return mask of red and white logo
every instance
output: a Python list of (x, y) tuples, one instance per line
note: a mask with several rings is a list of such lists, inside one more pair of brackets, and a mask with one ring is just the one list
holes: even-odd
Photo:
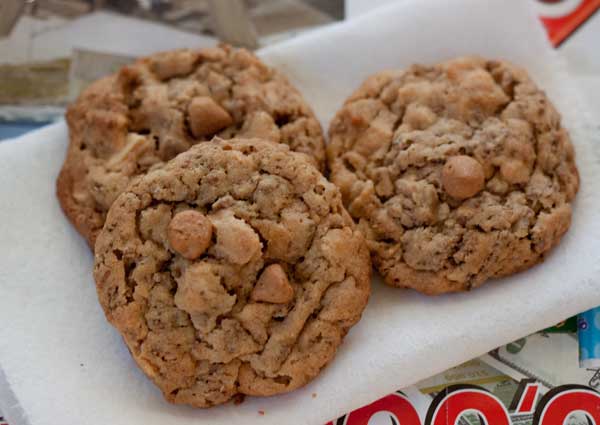
[(563, 42), (591, 17), (594, 13), (600, 9), (600, 0), (535, 0), (538, 13), (542, 22), (546, 28), (549, 37), (553, 45), (557, 47)]
[[(521, 422), (520, 415), (533, 415), (533, 425), (568, 425), (573, 414), (577, 413), (586, 417), (589, 425), (600, 425), (600, 393), (589, 387), (577, 385), (566, 385), (555, 388), (544, 395), (537, 404), (541, 386), (533, 380), (523, 380), (508, 410), (494, 394), (480, 387), (472, 385), (455, 385), (447, 387), (434, 398), (427, 411), (424, 425), (457, 425), (465, 414), (474, 414), (478, 416), (480, 425), (509, 425)], [(394, 393), (350, 413), (325, 425), (422, 425), (418, 412), (408, 398), (403, 393)]]

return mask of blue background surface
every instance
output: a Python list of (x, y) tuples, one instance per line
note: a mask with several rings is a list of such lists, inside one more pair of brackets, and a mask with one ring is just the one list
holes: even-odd
[(0, 122), (0, 141), (10, 138), (17, 137), (25, 133), (43, 126), (50, 123), (42, 122)]

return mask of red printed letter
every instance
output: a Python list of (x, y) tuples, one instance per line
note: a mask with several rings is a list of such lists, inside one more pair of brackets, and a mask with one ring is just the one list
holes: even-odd
[(457, 385), (455, 386), (449, 386), (434, 399), (428, 411), (426, 421), (426, 425), (456, 425), (461, 416), (466, 413), (475, 413), (479, 415), (481, 423), (485, 425), (511, 425), (510, 418), (508, 412), (500, 400), (492, 394), (484, 389), (476, 386), (466, 385)]
[(389, 415), (393, 423), (400, 425), (421, 425), (419, 417), (415, 409), (409, 400), (402, 393), (393, 393), (368, 405), (349, 413), (345, 419), (344, 425), (368, 425), (371, 418), (377, 414), (385, 415)]
[(553, 389), (546, 394), (542, 398), (534, 416), (533, 425), (565, 425), (570, 415), (577, 411), (585, 413), (593, 425), (600, 424), (600, 394), (594, 390), (588, 387), (577, 385), (565, 385)]
[(539, 393), (540, 385), (539, 383), (532, 379), (523, 379), (520, 383), (509, 410), (513, 410), (515, 414), (530, 414), (534, 412), (536, 399)]

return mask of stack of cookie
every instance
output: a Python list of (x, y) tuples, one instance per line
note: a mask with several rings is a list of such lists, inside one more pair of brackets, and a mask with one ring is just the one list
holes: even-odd
[(95, 250), (95, 277), (99, 299), (109, 321), (120, 331), (135, 361), (171, 402), (209, 408), (240, 395), (266, 396), (290, 391), (311, 381), (333, 357), (349, 328), (359, 320), (371, 290), (371, 260), (388, 285), (413, 288), (430, 295), (479, 287), (487, 279), (520, 271), (540, 261), (568, 229), (578, 182), (572, 145), (553, 106), (523, 71), (507, 63), (466, 57), (430, 67), (414, 66), (405, 71), (386, 72), (369, 78), (347, 101), (331, 123), (327, 150), (319, 123), (299, 92), (281, 75), (245, 50), (221, 46), (209, 49), (168, 52), (147, 57), (90, 86), (69, 109), (70, 146), (56, 188), (65, 214)]

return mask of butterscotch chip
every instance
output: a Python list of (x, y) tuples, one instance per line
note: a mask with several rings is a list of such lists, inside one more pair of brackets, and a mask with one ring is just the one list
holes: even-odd
[(285, 145), (254, 139), (215, 140), (195, 146), (166, 164), (137, 179), (118, 197), (109, 210), (105, 226), (97, 239), (94, 273), (99, 299), (108, 319), (122, 335), (134, 359), (143, 371), (161, 390), (168, 401), (202, 407), (224, 403), (240, 394), (263, 396), (291, 391), (311, 381), (333, 358), (346, 333), (359, 320), (370, 293), (370, 257), (364, 238), (343, 207), (339, 190), (322, 176), (305, 155), (293, 152)]
[(468, 156), (462, 155), (449, 157), (442, 170), (442, 184), (446, 192), (452, 197), (456, 199), (463, 200), (473, 196), (483, 189), (485, 182), (485, 177), (483, 169), (479, 163), (474, 159)]
[(247, 50), (221, 45), (213, 48), (178, 50), (151, 55), (123, 68), (119, 72), (91, 84), (68, 109), (66, 115), (70, 137), (67, 156), (57, 181), (57, 193), (60, 203), (68, 218), (93, 247), (111, 204), (133, 179), (164, 163), (194, 145), (216, 136), (227, 139), (238, 136), (263, 138), (288, 145), (292, 150), (306, 154), (320, 170), (324, 170), (325, 148), (321, 127), (313, 112), (296, 89), (278, 72), (268, 67)]
[(194, 136), (200, 138), (214, 134), (234, 123), (231, 115), (211, 98), (207, 96), (200, 96), (192, 99), (188, 107), (188, 114), (191, 130)]
[(281, 139), (281, 133), (272, 116), (265, 112), (259, 111), (248, 118), (240, 132), (239, 136), (246, 138), (259, 138), (272, 141), (278, 143)]
[(251, 297), (252, 300), (273, 303), (289, 303), (293, 298), (294, 294), (294, 290), (287, 277), (285, 271), (281, 265), (277, 264), (273, 264), (266, 267), (260, 276), (257, 283), (252, 292)]
[(365, 235), (376, 267), (388, 285), (411, 288), (429, 294), (467, 290), (481, 285), (489, 278), (505, 276), (536, 265), (557, 244), (570, 225), (572, 203), (580, 184), (569, 134), (561, 125), (560, 116), (542, 90), (537, 87), (524, 70), (507, 62), (464, 57), (431, 66), (414, 65), (406, 70), (388, 71), (370, 77), (345, 103), (331, 123), (328, 156), (331, 180), (340, 188), (346, 206)]
[(196, 259), (204, 253), (210, 244), (212, 235), (212, 224), (203, 214), (193, 210), (188, 210), (176, 214), (171, 220), (168, 227), (168, 236), (169, 242), (172, 248), (184, 257), (191, 260)]

